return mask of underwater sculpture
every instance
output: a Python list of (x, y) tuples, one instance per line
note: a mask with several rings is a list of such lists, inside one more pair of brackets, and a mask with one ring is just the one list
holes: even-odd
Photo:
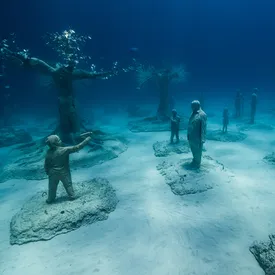
[(116, 63), (112, 70), (107, 72), (102, 71), (96, 72), (94, 68), (90, 71), (75, 68), (80, 61), (89, 58), (82, 55), (79, 48), (91, 37), (79, 36), (72, 30), (67, 30), (59, 34), (60, 33), (49, 34), (47, 37), (47, 45), (50, 45), (59, 55), (63, 60), (65, 64), (58, 64), (54, 67), (50, 65), (46, 62), (36, 57), (31, 57), (27, 50), (20, 51), (18, 50), (15, 51), (11, 49), (6, 40), (2, 41), (1, 50), (1, 54), (4, 58), (9, 60), (18, 61), (23, 68), (27, 69), (31, 69), (41, 74), (51, 76), (54, 83), (58, 91), (59, 126), (55, 130), (54, 134), (59, 135), (62, 140), (68, 143), (75, 143), (74, 138), (77, 138), (80, 132), (84, 127), (81, 123), (76, 110), (75, 97), (73, 91), (73, 82), (76, 81), (86, 79), (107, 79), (117, 73)]
[[(90, 37), (79, 36), (72, 29), (61, 33), (49, 34), (47, 38), (47, 45), (52, 46), (64, 63), (52, 66), (40, 59), (31, 56), (27, 50), (20, 50), (16, 47), (14, 51), (15, 43), (4, 40), (0, 44), (0, 56), (6, 60), (15, 61), (25, 69), (30, 69), (41, 74), (50, 76), (57, 89), (59, 117), (59, 123), (57, 127), (53, 126), (46, 135), (53, 134), (58, 135), (65, 144), (70, 144), (74, 145), (81, 140), (80, 132), (88, 132), (78, 115), (75, 103), (75, 97), (73, 87), (73, 82), (84, 79), (107, 79), (118, 74), (117, 62), (115, 62), (113, 67), (109, 72), (99, 71), (95, 71), (95, 65), (92, 65), (90, 71), (75, 68), (77, 64), (83, 61), (88, 62), (91, 57), (84, 56), (80, 49)], [(43, 166), (45, 150), (45, 140), (41, 139), (28, 144), (15, 148), (10, 156), (9, 161), (5, 163), (0, 172), (0, 182), (15, 178), (20, 179), (39, 180), (47, 178)], [(85, 151), (81, 158), (72, 158), (72, 162), (75, 167), (83, 167), (96, 165), (112, 159), (127, 150), (127, 141), (123, 136), (106, 133), (93, 128), (93, 142), (89, 143), (90, 149)], [(122, 69), (126, 73), (129, 69)]]
[(236, 96), (235, 99), (235, 116), (236, 118), (240, 118), (243, 114), (244, 110), (244, 99), (243, 94), (239, 91), (241, 90), (237, 90)]
[(255, 87), (254, 92), (252, 95), (251, 102), (251, 112), (250, 123), (253, 124), (254, 124), (255, 120), (256, 109), (257, 103), (257, 96), (256, 92), (259, 90), (256, 88)]
[(201, 108), (199, 100), (195, 100), (191, 102), (192, 113), (189, 120), (187, 137), (189, 144), (193, 157), (192, 165), (196, 167), (200, 167), (201, 163), (202, 153), (203, 149), (203, 145), (205, 142), (206, 138), (207, 116), (203, 110)]
[(159, 94), (159, 101), (156, 114), (155, 116), (146, 118), (142, 120), (129, 123), (130, 130), (134, 132), (165, 131), (169, 131), (169, 124), (171, 108), (171, 98), (169, 94), (169, 85), (174, 82), (185, 82), (187, 75), (187, 73), (183, 65), (176, 67), (172, 67), (171, 69), (167, 69), (157, 70), (153, 66), (145, 67), (143, 65), (139, 65), (136, 70), (137, 74), (138, 88), (139, 89), (146, 83), (151, 80), (155, 81), (157, 85)]
[(10, 245), (20, 245), (31, 242), (50, 240), (58, 235), (67, 233), (77, 229), (83, 226), (91, 224), (108, 219), (110, 213), (115, 211), (118, 201), (115, 191), (109, 181), (103, 178), (96, 178), (86, 181), (75, 182), (74, 186), (77, 198), (76, 200), (68, 201), (63, 199), (66, 195), (65, 190), (61, 189), (60, 196), (54, 204), (46, 204), (44, 198), (46, 192), (40, 191), (26, 201), (20, 209), (12, 218), (10, 224)]
[(229, 121), (229, 112), (228, 108), (225, 108), (223, 111), (223, 127), (222, 131), (223, 133), (227, 133)]
[(88, 144), (91, 139), (92, 132), (88, 132), (81, 135), (82, 138), (86, 138), (82, 142), (75, 146), (71, 146), (63, 147), (61, 139), (56, 135), (52, 135), (47, 138), (46, 143), (49, 147), (45, 159), (44, 168), (49, 180), (48, 187), (48, 199), (45, 201), (50, 204), (54, 201), (56, 197), (56, 193), (59, 181), (61, 181), (68, 195), (70, 200), (75, 199), (75, 195), (72, 183), (70, 167), (69, 162), (69, 154), (77, 152), (83, 148)]
[(172, 115), (170, 119), (171, 121), (171, 130), (170, 143), (173, 143), (173, 140), (176, 135), (176, 143), (179, 143), (179, 135), (180, 121), (180, 117), (177, 113), (176, 109), (173, 109), (172, 111)]

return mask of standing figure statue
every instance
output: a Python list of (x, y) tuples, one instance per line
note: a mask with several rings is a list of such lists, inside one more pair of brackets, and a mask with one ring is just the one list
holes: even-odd
[(205, 143), (206, 137), (207, 116), (205, 113), (201, 108), (200, 103), (198, 100), (194, 100), (191, 104), (192, 111), (193, 111), (190, 117), (188, 126), (188, 130), (187, 139), (188, 139), (190, 148), (193, 156), (193, 160), (191, 164), (196, 167), (200, 167), (202, 155), (203, 144)]
[(244, 97), (243, 93), (240, 93), (240, 116), (242, 117), (244, 114)]
[(242, 99), (242, 95), (240, 91), (241, 90), (237, 90), (236, 96), (235, 99), (235, 116), (236, 118), (240, 118), (241, 117)]
[(176, 137), (176, 143), (179, 143), (179, 133), (180, 121), (180, 117), (177, 113), (176, 109), (173, 109), (172, 111), (172, 115), (170, 119), (171, 121), (171, 133), (170, 142), (172, 145), (174, 137), (175, 135)]
[(228, 108), (225, 108), (223, 111), (223, 127), (222, 131), (223, 133), (227, 133), (227, 130), (229, 122), (229, 113)]
[(49, 180), (48, 187), (48, 199), (45, 201), (50, 204), (50, 203), (54, 202), (59, 181), (61, 181), (68, 195), (70, 200), (75, 200), (75, 195), (72, 183), (69, 161), (69, 155), (78, 151), (88, 144), (91, 139), (92, 132), (88, 132), (79, 136), (85, 139), (80, 143), (78, 145), (72, 146), (63, 147), (61, 139), (56, 135), (52, 135), (47, 138), (46, 143), (49, 147), (45, 159), (44, 168)]
[(254, 92), (252, 95), (251, 102), (251, 112), (250, 123), (253, 124), (254, 124), (256, 111), (257, 101), (257, 95), (256, 93), (258, 89), (256, 88), (255, 87)]

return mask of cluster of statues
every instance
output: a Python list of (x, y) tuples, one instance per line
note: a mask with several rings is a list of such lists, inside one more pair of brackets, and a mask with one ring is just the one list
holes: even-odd
[[(244, 97), (242, 93), (238, 89), (235, 99), (235, 118), (237, 119), (243, 117), (244, 113)], [(255, 119), (257, 103), (257, 95), (258, 89), (256, 88), (254, 88), (254, 90), (251, 96), (250, 109), (250, 123), (253, 124), (255, 123)], [(224, 108), (223, 113), (223, 123), (222, 132), (225, 133), (227, 132), (229, 121), (229, 112), (228, 108)]]
[[(70, 200), (74, 200), (75, 198), (70, 169), (69, 158), (70, 154), (77, 152), (86, 146), (91, 141), (92, 132), (88, 132), (81, 135), (80, 137), (84, 139), (81, 143), (73, 146), (63, 146), (62, 141), (58, 135), (50, 135), (46, 140), (46, 144), (49, 148), (46, 154), (44, 165), (45, 172), (48, 176), (48, 197), (46, 201), (49, 204), (55, 202), (57, 188), (60, 181), (61, 181), (65, 189)], [(192, 113), (190, 117), (188, 126), (187, 139), (193, 156), (193, 160), (191, 164), (195, 168), (200, 168), (201, 163), (203, 144), (205, 143), (206, 137), (207, 116), (201, 108), (199, 100), (194, 100), (191, 104)], [(176, 110), (173, 108), (171, 119), (171, 134), (170, 141), (172, 144), (175, 136), (177, 144), (179, 141), (180, 118)]]
[[(244, 113), (244, 97), (242, 93), (238, 89), (235, 99), (235, 117), (238, 118), (242, 117)], [(253, 124), (255, 120), (256, 109), (257, 103), (257, 97), (258, 89), (256, 88), (254, 88), (251, 98), (250, 109), (251, 107), (250, 118), (250, 123), (252, 123)]]

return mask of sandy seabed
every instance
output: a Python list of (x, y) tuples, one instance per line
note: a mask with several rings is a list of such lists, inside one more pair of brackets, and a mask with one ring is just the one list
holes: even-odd
[[(249, 136), (243, 141), (230, 143), (211, 141), (206, 142), (207, 154), (224, 165), (233, 175), (230, 180), (221, 177), (218, 186), (206, 192), (184, 196), (178, 196), (172, 193), (164, 178), (155, 167), (165, 159), (155, 157), (152, 146), (155, 142), (169, 139), (169, 132), (153, 133), (132, 133), (125, 127), (119, 129), (130, 141), (128, 150), (115, 159), (88, 169), (81, 169), (71, 172), (75, 181), (88, 180), (95, 177), (102, 177), (107, 179), (115, 189), (119, 202), (115, 211), (110, 214), (107, 220), (86, 226), (70, 233), (58, 236), (49, 241), (29, 243), (21, 246), (11, 246), (9, 242), (9, 226), (11, 218), (33, 194), (47, 188), (47, 180), (38, 181), (12, 180), (0, 184), (0, 275), (17, 275), (21, 274), (34, 275), (88, 275), (92, 274), (103, 275), (252, 275), (265, 274), (249, 250), (250, 245), (255, 241), (267, 241), (269, 234), (275, 233), (275, 167), (264, 162), (263, 157), (273, 150), (274, 131), (258, 131), (254, 129), (245, 133)], [(217, 129), (220, 119), (209, 119), (209, 128)], [(184, 155), (173, 155), (166, 158), (172, 161), (178, 161)], [(127, 125), (126, 118), (118, 119), (114, 122), (121, 121), (122, 125)], [(262, 115), (261, 119), (270, 123), (270, 117)], [(3, 149), (0, 154), (4, 156), (7, 149)], [(185, 138), (186, 132), (182, 131), (181, 135)], [(118, 130), (114, 125), (111, 130)], [(192, 156), (188, 152), (187, 157)]]

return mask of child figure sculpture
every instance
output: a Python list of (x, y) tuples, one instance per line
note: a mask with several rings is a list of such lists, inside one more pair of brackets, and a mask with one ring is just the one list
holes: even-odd
[(87, 145), (91, 139), (92, 132), (88, 132), (81, 135), (80, 137), (84, 138), (84, 141), (75, 146), (71, 146), (63, 147), (61, 139), (56, 135), (52, 135), (47, 138), (46, 143), (49, 147), (49, 149), (47, 152), (44, 165), (45, 171), (48, 176), (49, 180), (48, 185), (48, 199), (45, 201), (50, 204), (50, 203), (54, 202), (59, 181), (61, 181), (68, 195), (70, 200), (75, 200), (75, 195), (72, 183), (69, 161), (69, 154), (77, 152)]
[(170, 121), (171, 119), (171, 132), (170, 143), (173, 143), (174, 136), (176, 136), (176, 143), (179, 143), (179, 132), (180, 118), (175, 109), (172, 110), (172, 115)]
[(227, 133), (227, 130), (229, 122), (229, 112), (227, 108), (226, 107), (223, 111), (223, 127), (222, 131), (223, 133)]

